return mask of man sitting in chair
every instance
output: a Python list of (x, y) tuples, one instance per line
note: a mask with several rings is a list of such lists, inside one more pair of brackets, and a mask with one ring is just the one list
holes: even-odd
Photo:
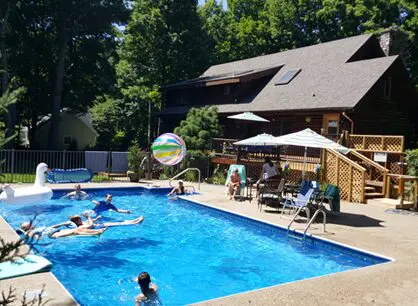
[(239, 190), (240, 190), (240, 186), (241, 178), (239, 174), (239, 171), (236, 167), (230, 177), (230, 181), (227, 187), (229, 199), (232, 200), (236, 195)]

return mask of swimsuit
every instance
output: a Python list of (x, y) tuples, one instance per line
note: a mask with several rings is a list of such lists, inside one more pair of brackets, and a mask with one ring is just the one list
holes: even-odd
[(106, 203), (105, 201), (100, 201), (99, 204), (94, 207), (93, 210), (96, 214), (100, 214), (102, 212), (110, 210), (114, 210), (117, 211), (118, 209), (112, 204), (111, 203), (107, 204)]

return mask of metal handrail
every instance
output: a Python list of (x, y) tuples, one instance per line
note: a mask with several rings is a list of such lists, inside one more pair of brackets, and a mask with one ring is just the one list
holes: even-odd
[[(170, 187), (174, 188), (174, 186), (172, 186), (171, 181), (179, 177), (185, 173), (191, 170), (194, 170), (198, 172), (198, 190), (200, 190), (201, 175), (201, 171), (197, 168), (187, 168), (170, 179), (169, 182)], [(194, 188), (193, 185), (192, 187)]]
[(326, 230), (326, 212), (321, 208), (319, 208), (314, 214), (313, 216), (306, 226), (303, 235), (303, 240), (305, 239), (307, 231), (317, 216), (320, 212), (323, 214), (323, 231), (325, 234)]

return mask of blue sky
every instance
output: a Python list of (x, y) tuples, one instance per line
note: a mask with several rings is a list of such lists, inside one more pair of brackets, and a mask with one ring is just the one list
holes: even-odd
[[(225, 8), (227, 4), (226, 5), (227, 0), (217, 0), (218, 2), (222, 1), (223, 5), (224, 9)], [(200, 5), (204, 3), (206, 1), (204, 0), (198, 0), (199, 4)]]

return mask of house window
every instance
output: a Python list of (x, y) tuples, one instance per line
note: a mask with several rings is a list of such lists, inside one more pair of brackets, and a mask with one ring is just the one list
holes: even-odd
[(276, 87), (278, 85), (285, 85), (290, 83), (301, 71), (301, 69), (294, 69), (288, 71), (276, 82), (275, 83)]
[(230, 95), (230, 89), (231, 89), (229, 85), (228, 85), (224, 87), (224, 95)]
[(334, 135), (338, 134), (338, 121), (336, 120), (330, 120), (328, 121), (327, 134), (330, 135)]
[(388, 99), (391, 98), (391, 91), (392, 81), (391, 77), (389, 77), (385, 80), (384, 85), (384, 98)]
[(65, 146), (69, 146), (70, 145), (72, 140), (72, 136), (68, 135), (65, 135), (63, 138), (63, 142)]

